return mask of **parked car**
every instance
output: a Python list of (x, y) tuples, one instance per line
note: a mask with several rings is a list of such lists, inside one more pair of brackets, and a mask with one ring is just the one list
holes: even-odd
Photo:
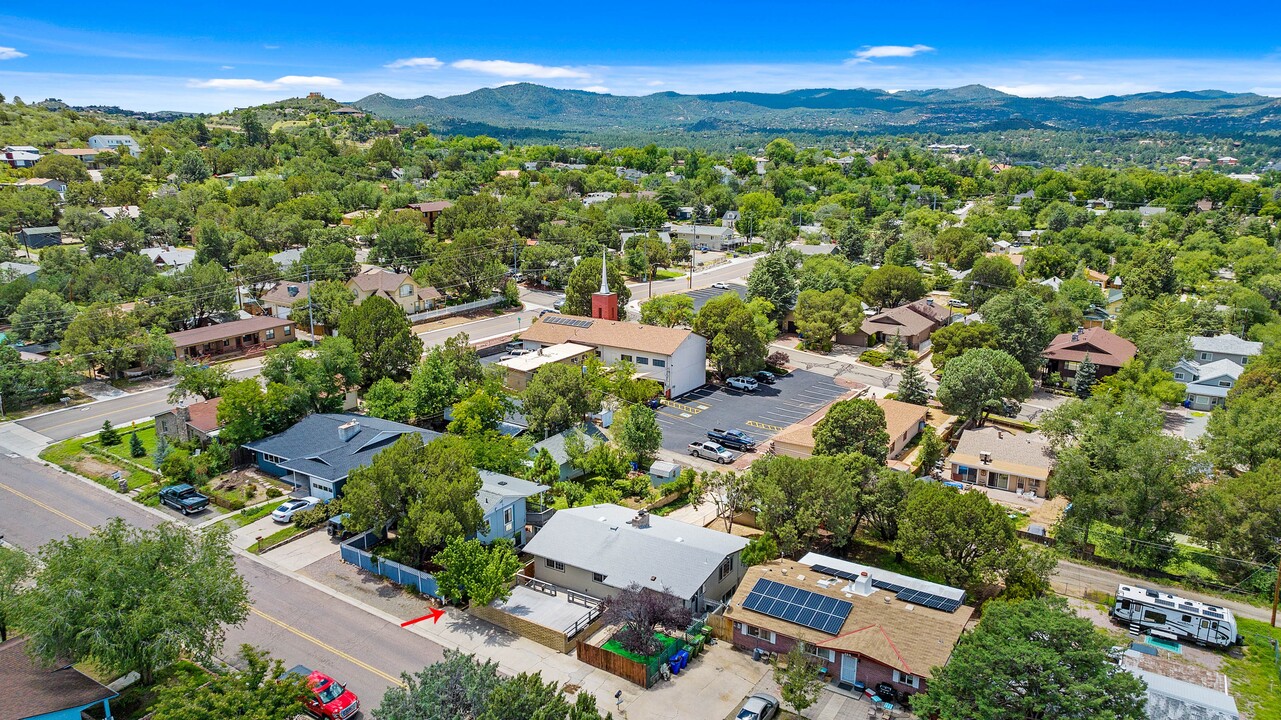
[(770, 695), (764, 694), (756, 694), (748, 697), (735, 720), (769, 720), (776, 715), (779, 707), (778, 701)]
[(748, 392), (754, 392), (758, 389), (758, 385), (757, 381), (751, 378), (742, 376), (734, 376), (726, 379), (726, 385), (732, 388)]
[(307, 712), (313, 716), (330, 720), (349, 720), (359, 712), (359, 699), (354, 693), (331, 677), (321, 672), (312, 670), (302, 665), (297, 665), (290, 669), (289, 673), (303, 677), (309, 689), (309, 693), (300, 698)]
[(347, 523), (351, 513), (342, 513), (332, 517), (327, 522), (327, 534), (331, 537), (335, 537), (342, 540), (354, 534)]
[(520, 348), (522, 349), (513, 349), (501, 356), (500, 359), (504, 360), (511, 359), (534, 353), (536, 351)]
[(755, 449), (757, 444), (753, 438), (741, 430), (736, 429), (724, 430), (719, 428), (715, 428), (707, 433), (708, 438), (726, 447), (741, 451), (751, 451)]
[(178, 484), (163, 487), (159, 493), (160, 502), (186, 515), (192, 514), (204, 510), (209, 505), (209, 498), (202, 494), (189, 484)]
[(689, 455), (725, 464), (733, 462), (735, 455), (716, 442), (697, 441), (689, 444)]
[(284, 503), (271, 513), (271, 516), (274, 521), (280, 523), (287, 523), (292, 521), (297, 513), (314, 507), (318, 505), (322, 502), (319, 498), (313, 496), (309, 496), (299, 499), (290, 500)]
[(965, 308), (969, 307), (968, 303), (960, 300), (954, 299), (950, 299), (947, 304), (952, 307)]
[(695, 249), (701, 252), (710, 252), (711, 248), (705, 244), (703, 245), (698, 245)]
[(559, 312), (562, 310), (565, 303), (565, 298), (561, 298), (554, 301), (553, 305), (553, 309)]
[(711, 286), (712, 288), (717, 289), (728, 290), (730, 287), (728, 283), (720, 281), (714, 282)]
[(766, 370), (761, 370), (754, 373), (753, 378), (762, 383), (769, 385), (775, 384), (776, 380), (776, 375), (773, 373)]

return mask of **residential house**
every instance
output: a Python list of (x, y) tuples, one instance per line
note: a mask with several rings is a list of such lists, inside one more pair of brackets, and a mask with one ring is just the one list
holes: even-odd
[(37, 249), (60, 245), (62, 241), (60, 227), (54, 226), (31, 227), (19, 229), (18, 238), (27, 249)]
[(182, 269), (195, 262), (197, 253), (196, 249), (179, 248), (172, 246), (161, 246), (159, 247), (144, 248), (138, 251), (141, 255), (147, 256), (160, 271), (173, 271)]
[(1225, 156), (1217, 159), (1217, 163), (1220, 165), (1229, 166), (1235, 166), (1239, 164), (1239, 160), (1237, 158), (1229, 156)]
[(1100, 288), (1105, 288), (1108, 283), (1108, 274), (1087, 268), (1084, 271), (1084, 279)]
[(118, 152), (122, 149), (127, 150), (132, 156), (137, 157), (141, 154), (141, 148), (135, 139), (128, 135), (95, 135), (88, 138), (89, 148), (97, 150), (110, 150)]
[(65, 200), (65, 194), (67, 190), (67, 183), (59, 179), (47, 178), (26, 178), (14, 183), (14, 186), (20, 188), (40, 188), (51, 190), (59, 195), (59, 198)]
[(0, 283), (6, 283), (21, 278), (25, 278), (32, 282), (36, 282), (39, 267), (33, 264), (5, 261), (7, 262), (0, 262)]
[(53, 151), (59, 154), (77, 158), (86, 166), (90, 168), (97, 168), (97, 156), (101, 150), (93, 148), (60, 148)]
[(3, 162), (12, 168), (31, 168), (41, 159), (38, 150), (34, 151), (22, 149), (29, 146), (7, 146), (0, 153), (0, 162)]
[[(887, 460), (893, 460), (899, 457), (910, 443), (925, 428), (927, 412), (925, 407), (886, 398), (872, 398), (886, 415), (886, 431), (890, 439), (887, 449)], [(773, 448), (777, 454), (800, 458), (813, 457), (815, 445), (813, 429), (827, 414), (835, 403), (860, 397), (862, 391), (853, 391), (824, 406), (806, 418), (780, 431), (773, 439)]]
[(1133, 343), (1100, 327), (1078, 328), (1075, 332), (1058, 334), (1041, 354), (1046, 361), (1046, 374), (1057, 373), (1065, 382), (1073, 379), (1081, 363), (1087, 355), (1097, 367), (1096, 378), (1102, 378), (1113, 374), (1136, 356), (1137, 350)]
[(347, 106), (341, 106), (330, 111), (330, 115), (352, 117), (354, 118), (363, 117), (365, 113), (358, 108)]
[(589, 193), (581, 198), (582, 205), (589, 207), (596, 204), (606, 202), (618, 196), (615, 193), (606, 191)]
[(483, 485), (476, 497), (483, 511), (486, 526), (475, 537), (486, 544), (502, 538), (510, 539), (518, 548), (523, 546), (528, 539), (525, 532), (527, 521), (527, 498), (540, 495), (550, 489), (546, 486), (500, 473), (478, 470)]
[(276, 253), (271, 256), (272, 261), (278, 264), (281, 268), (288, 269), (292, 266), (300, 262), (303, 250), (300, 248), (291, 248)]
[(699, 614), (731, 599), (746, 569), (739, 556), (748, 543), (747, 539), (694, 525), (609, 503), (558, 510), (527, 544), (524, 551), (533, 557), (536, 579), (598, 598), (609, 598), (633, 585), (668, 593), (681, 599), (686, 607)]
[(531, 463), (543, 449), (547, 451), (559, 468), (558, 481), (568, 481), (583, 475), (583, 471), (573, 465), (567, 448), (567, 444), (571, 436), (577, 436), (585, 452), (609, 440), (595, 424), (586, 424), (545, 438), (533, 444), (528, 451), (528, 457)]
[(1233, 334), (1225, 334), (1211, 337), (1199, 336), (1190, 338), (1193, 353), (1192, 359), (1199, 363), (1215, 362), (1221, 360), (1229, 360), (1239, 365), (1244, 366), (1250, 358), (1261, 354), (1263, 347), (1262, 343), (1247, 341)]
[(1226, 396), (1244, 370), (1243, 366), (1229, 359), (1224, 359), (1207, 362), (1185, 359), (1181, 359), (1173, 368), (1174, 379), (1186, 385), (1186, 404), (1193, 409), (1207, 411), (1225, 404)]
[(108, 206), (99, 208), (98, 212), (109, 220), (124, 219), (136, 220), (140, 218), (140, 206), (132, 205), (125, 206)]
[(505, 383), (508, 388), (517, 392), (524, 391), (530, 378), (543, 366), (556, 363), (581, 366), (586, 358), (595, 354), (594, 347), (569, 342), (543, 347), (523, 355), (499, 361), (498, 365), (505, 368)]
[(951, 481), (1044, 497), (1053, 464), (1049, 446), (1044, 437), (1036, 433), (1017, 433), (992, 425), (964, 430), (956, 447), (948, 459)]
[(743, 244), (743, 239), (736, 236), (733, 228), (724, 226), (670, 224), (663, 229), (673, 238), (684, 240), (695, 248), (704, 248), (714, 251), (721, 251), (728, 250)]
[(29, 653), (27, 637), (13, 637), (0, 644), (0, 698), (4, 698), (0, 710), (0, 720), (79, 720), (87, 710), (95, 717), (100, 713), (108, 720), (112, 718), (110, 703), (119, 694), (79, 671), (69, 661), (60, 661), (44, 666)]
[(998, 244), (998, 251), (985, 253), (985, 256), (990, 258), (995, 257), (1002, 257), (1011, 263), (1020, 274), (1022, 275), (1026, 261), (1026, 257), (1021, 253), (1009, 253), (1009, 246), (1003, 250), (1000, 249)]
[(305, 417), (287, 430), (242, 446), (254, 455), (254, 460), (259, 470), (283, 479), (305, 493), (327, 501), (340, 495), (351, 470), (369, 465), (375, 456), (405, 434), (419, 434), (425, 443), (440, 437), (439, 433), (400, 423), (348, 413), (317, 413)]
[(446, 200), (434, 201), (410, 204), (407, 207), (420, 213), (424, 222), (427, 232), (434, 232), (434, 224), (437, 219), (444, 210), (452, 207), (453, 203)]
[(573, 343), (594, 348), (597, 356), (608, 366), (621, 360), (631, 363), (640, 375), (658, 381), (669, 399), (685, 394), (705, 384), (707, 339), (683, 328), (668, 328), (613, 320), (554, 314), (544, 317), (518, 336), (525, 349), (535, 350), (564, 343)]
[(8, 145), (3, 147), (3, 152), (23, 152), (40, 156), (41, 152), (39, 148), (35, 146), (25, 145)]
[(295, 324), (292, 320), (265, 316), (261, 316), (202, 327), (168, 334), (179, 360), (216, 357), (225, 355), (238, 354), (274, 346), (293, 341)]
[(885, 342), (897, 335), (909, 349), (918, 350), (934, 331), (948, 324), (951, 314), (947, 307), (936, 303), (931, 296), (907, 304), (881, 311), (865, 319), (857, 332), (847, 335), (843, 333), (838, 334), (838, 342), (869, 347)]
[(1201, 666), (1131, 650), (1123, 651), (1118, 660), (1120, 668), (1138, 677), (1145, 684), (1146, 704), (1146, 717), (1150, 720), (1237, 720), (1241, 717), (1234, 698), (1229, 692), (1229, 679), (1221, 673), (1205, 670)]
[(819, 661), (824, 676), (857, 693), (888, 683), (899, 697), (924, 692), (937, 669), (946, 665), (973, 612), (963, 590), (811, 552), (798, 561), (783, 558), (749, 568), (724, 615), (732, 624), (732, 644), (741, 650), (785, 654), (799, 644)]
[(202, 402), (184, 403), (154, 416), (156, 433), (178, 442), (197, 442), (202, 446), (207, 445), (211, 439), (217, 435), (221, 426), (217, 420), (217, 411), (222, 398), (213, 398)]
[(442, 294), (434, 288), (421, 286), (410, 274), (397, 273), (378, 267), (372, 267), (365, 270), (348, 280), (347, 287), (357, 293), (354, 302), (358, 305), (371, 296), (378, 295), (390, 300), (401, 307), (407, 315), (433, 310), (443, 298)]
[(639, 183), (646, 175), (644, 172), (630, 168), (620, 167), (616, 167), (615, 170), (617, 177), (635, 183)]
[(732, 231), (736, 229), (737, 223), (741, 217), (739, 211), (735, 210), (728, 210), (723, 216), (721, 222), (722, 227), (728, 228)]
[[(260, 296), (255, 308), (251, 306), (247, 308), (252, 312), (256, 310), (258, 314), (274, 316), (280, 318), (291, 318), (294, 304), (300, 302), (305, 303), (309, 296), (310, 285), (306, 283), (290, 282), (281, 282), (276, 284)], [(301, 320), (305, 325), (308, 321), (305, 308), (297, 319)]]

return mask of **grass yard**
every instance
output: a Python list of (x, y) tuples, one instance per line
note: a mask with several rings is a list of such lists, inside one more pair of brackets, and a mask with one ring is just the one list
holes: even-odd
[[(150, 468), (155, 468), (152, 456), (155, 452), (157, 440), (154, 423), (148, 423), (135, 428), (123, 427), (117, 428), (121, 440), (120, 444), (113, 446), (106, 451)], [(130, 436), (135, 430), (147, 453), (140, 458), (131, 458), (130, 453)], [(96, 446), (96, 438), (91, 438), (92, 443)]]
[(264, 537), (261, 543), (256, 543), (250, 548), (250, 552), (259, 553), (259, 548), (268, 548), (275, 544), (304, 533), (310, 528), (301, 528), (295, 524), (291, 524), (275, 532)]
[(664, 280), (685, 277), (686, 273), (678, 270), (664, 269), (658, 269), (655, 274), (655, 280)]
[(1239, 631), (1245, 638), (1244, 655), (1240, 658), (1229, 657), (1224, 664), (1224, 671), (1232, 681), (1232, 691), (1243, 714), (1257, 720), (1281, 720), (1281, 663), (1270, 640), (1281, 642), (1281, 629), (1269, 627), (1268, 623), (1237, 617)]
[(280, 503), (279, 499), (262, 504), (257, 507), (247, 508), (238, 512), (235, 517), (235, 521), (239, 527), (244, 527), (252, 523), (269, 515)]
[[(59, 466), (68, 471), (85, 476), (113, 490), (117, 490), (117, 481), (111, 478), (113, 473), (120, 472), (132, 491), (141, 488), (160, 480), (156, 476), (110, 457), (93, 453), (87, 446), (96, 445), (96, 437), (75, 438), (51, 445), (40, 453), (40, 458)], [(127, 438), (124, 447), (127, 456)]]

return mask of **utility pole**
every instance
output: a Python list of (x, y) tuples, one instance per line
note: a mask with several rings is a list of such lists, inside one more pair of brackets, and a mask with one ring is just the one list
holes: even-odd
[(305, 265), (305, 273), (308, 295), (308, 308), (309, 332), (311, 339), (312, 348), (316, 345), (314, 325), (314, 318), (312, 310), (312, 296), (311, 292), (312, 288), (310, 274), (310, 265)]
[(1276, 628), (1277, 611), (1279, 599), (1281, 601), (1281, 556), (1278, 557), (1277, 576), (1274, 585), (1271, 619), (1271, 626)]

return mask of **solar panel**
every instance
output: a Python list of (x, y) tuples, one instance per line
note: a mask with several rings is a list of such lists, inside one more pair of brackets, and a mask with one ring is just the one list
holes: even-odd
[(822, 595), (803, 589), (763, 579), (759, 579), (743, 603), (744, 608), (830, 634), (837, 634), (847, 619), (852, 608), (851, 603)]
[(576, 318), (559, 315), (548, 315), (541, 320), (550, 324), (568, 326), (582, 328), (586, 328), (592, 326), (592, 321), (590, 320)]

